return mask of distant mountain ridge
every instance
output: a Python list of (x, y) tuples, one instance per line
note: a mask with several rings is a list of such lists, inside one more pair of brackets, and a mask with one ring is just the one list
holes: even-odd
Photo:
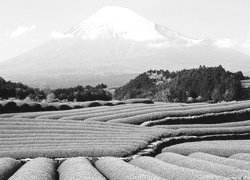
[(20, 81), (31, 86), (38, 87), (40, 84), (45, 83), (52, 87), (68, 87), (80, 84), (84, 85), (88, 84), (93, 85), (104, 83), (110, 86), (116, 86), (123, 85), (131, 79), (140, 73), (152, 69), (160, 69), (179, 70), (185, 68), (192, 68), (200, 65), (213, 66), (217, 66), (221, 64), (227, 69), (233, 71), (247, 71), (249, 67), (250, 56), (241, 53), (229, 48), (220, 48), (214, 45), (213, 40), (203, 39), (194, 39), (173, 31), (165, 27), (152, 22), (140, 16), (128, 9), (115, 6), (106, 6), (65, 33), (63, 38), (57, 39), (53, 39), (30, 51), (0, 64), (1, 68), (0, 74), (4, 79), (16, 81)]

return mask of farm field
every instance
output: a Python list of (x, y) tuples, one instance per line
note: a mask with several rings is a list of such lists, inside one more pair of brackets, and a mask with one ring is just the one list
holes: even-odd
[[(243, 167), (249, 167), (249, 162), (242, 162), (250, 159), (250, 101), (226, 102), (214, 104), (200, 103), (193, 104), (175, 103), (151, 103), (146, 100), (129, 100), (118, 105), (111, 105), (56, 111), (47, 111), (16, 113), (0, 113), (0, 164), (4, 165), (0, 172), (0, 177), (10, 177), (14, 179), (28, 179), (30, 169), (35, 172), (37, 167), (45, 179), (68, 179), (72, 176), (76, 179), (171, 179), (211, 179), (250, 178), (250, 170)], [(198, 162), (203, 163), (209, 161), (211, 168), (215, 162), (217, 167), (221, 167), (223, 172), (218, 172), (214, 170), (200, 169), (182, 164), (175, 164), (176, 159), (187, 159), (191, 162)], [(74, 174), (76, 169), (86, 169)], [(172, 155), (175, 159), (168, 158), (168, 154)], [(236, 167), (231, 167), (234, 163)]]

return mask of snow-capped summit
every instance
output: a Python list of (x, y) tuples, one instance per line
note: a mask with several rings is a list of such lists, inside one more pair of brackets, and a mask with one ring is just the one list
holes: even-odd
[(96, 38), (106, 38), (121, 37), (126, 39), (139, 40), (149, 40), (162, 39), (165, 37), (159, 33), (155, 28), (155, 24), (140, 16), (135, 13), (129, 9), (116, 6), (105, 6), (94, 14), (82, 22), (78, 25), (74, 26), (67, 34), (72, 34), (76, 37), (89, 38), (93, 39)]
[(119, 37), (121, 38), (140, 41), (147, 41), (154, 40), (152, 41), (166, 40), (174, 42), (179, 41), (185, 41), (190, 43), (196, 43), (201, 40), (196, 40), (192, 39), (180, 34), (176, 33), (165, 27), (154, 23), (139, 15), (135, 13), (129, 9), (116, 6), (105, 6), (94, 14), (88, 18), (72, 28), (67, 34), (71, 34), (75, 37), (82, 37), (83, 39), (88, 38), (92, 39), (99, 38), (106, 39)]

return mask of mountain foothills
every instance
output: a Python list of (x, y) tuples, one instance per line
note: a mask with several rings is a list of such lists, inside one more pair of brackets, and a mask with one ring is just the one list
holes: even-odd
[(172, 72), (161, 70), (157, 71), (155, 70), (151, 70), (140, 75), (135, 78), (125, 85), (119, 88), (115, 92), (115, 99), (140, 98), (147, 98), (154, 99), (159, 101), (172, 102), (196, 102), (209, 101), (213, 102), (237, 100), (241, 98), (241, 85), (240, 81), (250, 77), (243, 76), (242, 72), (233, 73), (225, 70), (222, 66), (214, 67), (209, 67), (201, 66), (196, 69), (185, 69), (180, 71)]
[(94, 85), (104, 83), (110, 86), (118, 86), (123, 85), (132, 78), (136, 77), (139, 73), (144, 72), (150, 69), (166, 69), (173, 71), (189, 68), (198, 67), (199, 65), (214, 66), (222, 65), (227, 69), (231, 71), (241, 71), (245, 74), (249, 69), (249, 63), (250, 57), (246, 55), (229, 48), (219, 48), (212, 40), (206, 39), (194, 39), (175, 32), (161, 25), (152, 22), (138, 15), (129, 9), (113, 6), (106, 6), (77, 25), (69, 29), (62, 37), (48, 41), (40, 46), (12, 59), (5, 61), (0, 64), (1, 68), (0, 76), (7, 80), (25, 83), (33, 87), (38, 87), (44, 82), (53, 88), (60, 87), (72, 87), (78, 84), (85, 84)]

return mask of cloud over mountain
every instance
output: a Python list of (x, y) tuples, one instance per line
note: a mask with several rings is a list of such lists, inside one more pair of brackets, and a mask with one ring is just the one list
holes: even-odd
[(30, 27), (18, 26), (17, 29), (10, 34), (11, 37), (17, 37), (28, 32), (33, 30), (37, 28), (36, 27), (35, 25), (31, 25)]

